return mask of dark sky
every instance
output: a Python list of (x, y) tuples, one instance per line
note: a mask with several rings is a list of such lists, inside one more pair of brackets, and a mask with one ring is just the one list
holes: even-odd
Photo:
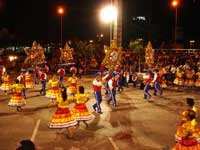
[[(87, 40), (96, 38), (96, 35), (102, 32), (105, 34), (105, 38), (109, 39), (109, 28), (99, 20), (99, 11), (102, 6), (111, 0), (0, 0), (0, 42), (7, 41), (4, 39), (12, 39), (12, 41), (27, 41), (27, 43), (31, 41), (36, 40), (44, 42), (49, 41), (58, 42), (60, 35), (60, 18), (56, 13), (56, 6), (61, 4), (66, 6), (66, 12), (63, 18), (63, 40), (77, 37), (80, 39), (87, 39)], [(165, 40), (168, 41), (172, 40), (174, 24), (174, 15), (175, 11), (170, 7), (170, 0), (123, 0), (123, 37), (125, 44), (131, 39), (139, 37), (143, 37), (146, 39), (151, 39), (161, 41)], [(192, 39), (200, 40), (200, 25), (199, 21), (200, 15), (200, 0), (181, 0), (181, 5), (178, 10), (178, 22), (180, 33), (182, 34), (181, 39), (185, 41)], [(147, 21), (142, 23), (132, 20), (133, 16), (146, 16)]]

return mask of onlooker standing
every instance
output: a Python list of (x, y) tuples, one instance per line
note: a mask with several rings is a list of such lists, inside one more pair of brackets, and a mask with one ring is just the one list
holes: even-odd
[(132, 76), (133, 87), (136, 87), (137, 81), (138, 78), (136, 73), (135, 72)]

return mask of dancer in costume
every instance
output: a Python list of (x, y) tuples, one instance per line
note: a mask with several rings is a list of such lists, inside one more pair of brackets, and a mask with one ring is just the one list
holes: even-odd
[(197, 114), (197, 109), (194, 104), (195, 104), (194, 99), (192, 98), (186, 98), (186, 108), (182, 113), (182, 122), (180, 123), (184, 123), (186, 119), (186, 116), (187, 110), (193, 110), (196, 114), (196, 118), (197, 116), (198, 112)]
[(194, 70), (190, 68), (190, 70), (189, 68), (186, 72), (186, 79), (184, 85), (188, 86), (192, 87), (190, 86), (194, 86), (194, 79), (195, 71)]
[(102, 84), (101, 73), (99, 72), (94, 75), (96, 76), (92, 83), (93, 85), (94, 96), (96, 100), (96, 102), (93, 106), (94, 111), (96, 111), (101, 114), (102, 113), (101, 106), (100, 107), (102, 100), (102, 96), (101, 92)]
[(181, 66), (180, 66), (177, 68), (176, 77), (174, 81), (174, 84), (177, 85), (184, 85), (184, 79), (183, 78), (184, 72)]
[(185, 113), (185, 118), (186, 120), (182, 123), (180, 125), (175, 135), (176, 144), (173, 148), (172, 150), (200, 150), (200, 143), (199, 145), (200, 139), (200, 130), (197, 126), (197, 123), (195, 119), (195, 112), (192, 110), (187, 110)]
[(49, 88), (46, 94), (46, 97), (52, 99), (52, 101), (53, 103), (55, 99), (56, 101), (56, 98), (60, 96), (61, 92), (60, 94), (59, 83), (59, 82), (56, 75), (53, 75), (52, 79), (48, 81)]
[(68, 133), (68, 136), (71, 137), (73, 136), (73, 132), (71, 127), (75, 126), (78, 123), (76, 119), (72, 114), (69, 109), (68, 106), (72, 99), (67, 96), (66, 92), (66, 88), (64, 86), (61, 91), (62, 91), (62, 96), (59, 96), (57, 99), (58, 108), (57, 109), (55, 113), (52, 117), (48, 124), (49, 128), (60, 129), (66, 128)]
[(16, 83), (12, 85), (11, 89), (13, 93), (13, 94), (8, 104), (8, 106), (15, 107), (17, 107), (17, 111), (21, 111), (22, 110), (21, 106), (23, 106), (27, 103), (26, 102), (23, 95), (22, 96), (22, 92), (24, 89), (25, 88), (24, 85), (19, 83), (19, 80), (16, 79)]
[(0, 90), (4, 91), (7, 96), (7, 91), (10, 90), (11, 84), (9, 80), (9, 76), (6, 71), (2, 77), (3, 82), (0, 87)]
[(151, 94), (148, 92), (150, 88), (150, 85), (153, 79), (151, 71), (147, 71), (144, 75), (143, 78), (144, 82), (143, 80), (144, 84), (144, 99), (150, 99), (151, 98)]
[(0, 66), (0, 86), (3, 82), (2, 77), (5, 72), (6, 72), (6, 68), (4, 66)]
[(152, 82), (154, 83), (154, 91), (153, 95), (157, 95), (159, 93), (161, 95), (162, 95), (162, 91), (161, 80), (161, 76), (159, 74), (157, 69), (156, 68), (153, 72), (154, 74), (154, 78)]
[(104, 81), (105, 93), (105, 94), (109, 94), (109, 92), (108, 81), (113, 77), (111, 75), (112, 71), (108, 71), (110, 72), (107, 72), (105, 76), (103, 76), (102, 80)]
[(17, 78), (17, 79), (21, 85), (22, 84), (24, 87), (23, 91), (22, 89), (22, 94), (24, 97), (25, 98), (26, 98), (26, 94), (25, 83), (25, 74), (22, 69), (22, 72), (20, 74)]
[(34, 82), (35, 84), (39, 84), (39, 68), (40, 67), (36, 66), (34, 72)]
[(73, 72), (72, 76), (68, 78), (68, 82), (70, 82), (70, 87), (74, 95), (75, 94), (77, 93), (77, 84), (78, 78), (75, 76), (75, 72)]
[(113, 72), (112, 77), (108, 82), (109, 91), (110, 95), (109, 99), (107, 100), (107, 104), (110, 104), (111, 100), (112, 102), (113, 107), (116, 107), (117, 103), (116, 105), (116, 95), (117, 81), (116, 76)]
[(75, 95), (74, 101), (75, 99), (75, 105), (73, 109), (72, 110), (73, 115), (74, 115), (78, 122), (79, 123), (81, 121), (83, 121), (84, 125), (85, 123), (85, 125), (87, 129), (88, 125), (86, 121), (92, 120), (94, 117), (88, 110), (87, 105), (86, 107), (86, 103), (89, 99), (89, 95), (84, 93), (84, 88), (83, 86), (79, 86), (79, 93)]
[(62, 82), (64, 78), (65, 73), (65, 69), (61, 66), (58, 70), (57, 72), (59, 77), (59, 86), (60, 88), (65, 86), (63, 84)]
[(25, 74), (25, 88), (28, 89), (33, 88), (33, 81), (32, 81), (30, 72), (27, 70)]
[(198, 72), (196, 74), (197, 80), (196, 78), (195, 85), (196, 87), (200, 87), (200, 70), (198, 70)]
[(40, 91), (40, 95), (44, 95), (42, 96), (46, 95), (46, 85), (47, 79), (47, 75), (42, 68), (40, 74), (40, 78), (42, 86), (42, 87)]

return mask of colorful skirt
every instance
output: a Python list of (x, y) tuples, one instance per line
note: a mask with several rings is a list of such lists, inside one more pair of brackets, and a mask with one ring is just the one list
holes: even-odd
[(167, 86), (166, 81), (162, 81), (161, 83), (161, 87), (164, 88), (168, 87)]
[(11, 98), (8, 104), (8, 106), (15, 107), (19, 106), (23, 106), (27, 103), (26, 102), (24, 98), (24, 95), (23, 97), (21, 93), (14, 93)]
[(174, 84), (179, 85), (184, 85), (184, 79), (179, 77), (178, 77), (174, 80)]
[(175, 143), (177, 144), (171, 149), (174, 150), (200, 150), (200, 144), (190, 145), (191, 146), (186, 146), (179, 143)]
[(54, 115), (53, 115), (51, 120), (50, 120), (48, 125), (50, 129), (51, 128), (56, 128), (58, 129), (65, 128), (69, 127), (74, 126), (78, 123), (74, 116), (71, 113), (68, 108), (58, 108)]
[(195, 86), (200, 87), (200, 79), (197, 79), (195, 83)]
[(76, 94), (77, 92), (77, 86), (72, 86), (71, 84), (69, 88), (71, 92), (71, 93)]
[(73, 114), (75, 118), (79, 121), (86, 121), (94, 119), (94, 116), (90, 113), (89, 112), (85, 104), (76, 104), (72, 111)]
[(185, 83), (184, 84), (184, 85), (189, 86), (194, 86), (194, 80), (192, 79), (186, 79)]
[(45, 96), (48, 98), (52, 99), (56, 99), (57, 97), (61, 96), (60, 89), (57, 87), (53, 87), (51, 88), (47, 91), (47, 92)]
[(0, 87), (0, 90), (6, 91), (10, 90), (11, 86), (11, 83), (8, 81), (4, 81)]
[(30, 79), (26, 80), (25, 79), (25, 84), (27, 89), (33, 88), (33, 81)]

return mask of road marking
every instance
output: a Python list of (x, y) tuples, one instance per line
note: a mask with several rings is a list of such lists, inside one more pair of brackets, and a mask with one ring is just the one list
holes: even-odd
[(108, 137), (108, 138), (110, 142), (114, 148), (114, 150), (120, 150), (117, 146), (114, 141), (111, 137)]
[(33, 133), (31, 137), (31, 141), (33, 141), (34, 142), (36, 135), (37, 134), (40, 123), (40, 119), (38, 119), (38, 120), (35, 127), (33, 131)]

